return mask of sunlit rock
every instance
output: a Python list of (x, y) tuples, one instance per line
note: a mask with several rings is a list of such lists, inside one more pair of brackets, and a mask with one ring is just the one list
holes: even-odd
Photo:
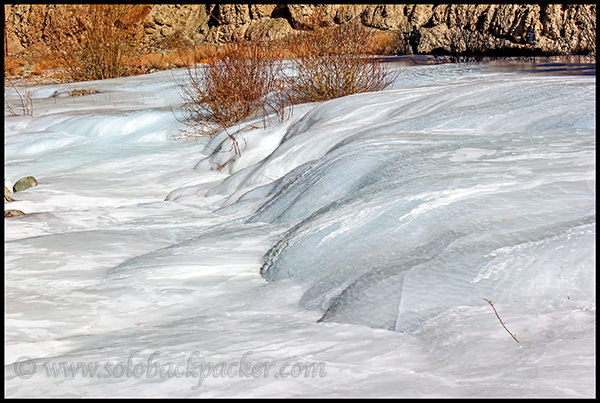
[(12, 193), (12, 192), (5, 185), (4, 188), (4, 197), (5, 203), (10, 202), (15, 200), (9, 195)]
[(13, 217), (25, 215), (25, 213), (19, 210), (13, 209), (8, 209), (10, 210), (5, 210), (4, 215), (5, 219), (7, 217)]

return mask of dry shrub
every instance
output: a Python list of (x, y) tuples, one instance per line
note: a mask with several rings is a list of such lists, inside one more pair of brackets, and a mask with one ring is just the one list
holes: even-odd
[(212, 60), (216, 57), (218, 52), (218, 48), (214, 45), (208, 44), (203, 45), (195, 45), (191, 47), (185, 48), (181, 48), (177, 50), (177, 59), (173, 62), (180, 65), (177, 67), (185, 67), (193, 65), (199, 63), (206, 63)]
[[(284, 43), (260, 39), (249, 41), (238, 40), (223, 46), (204, 66), (188, 69), (189, 82), (181, 83), (180, 93), (184, 101), (182, 123), (186, 126), (174, 138), (186, 140), (212, 135), (223, 129), (231, 140), (235, 153), (240, 156), (240, 150), (236, 135), (227, 130), (237, 124), (256, 117), (262, 117), (264, 126), (268, 125), (270, 116), (277, 116), (280, 120), (285, 118), (286, 107), (295, 103), (317, 102), (362, 92), (379, 91), (389, 86), (395, 78), (386, 65), (373, 56), (378, 50), (378, 43), (373, 36), (373, 30), (365, 27), (358, 21), (329, 29), (317, 11), (312, 29), (290, 36)], [(286, 75), (282, 58), (290, 56), (294, 75)]]
[(59, 60), (52, 58), (40, 58), (38, 59), (34, 59), (31, 69), (31, 73), (34, 75), (42, 75), (47, 74), (48, 70), (52, 70), (61, 69), (62, 65)]
[(143, 21), (150, 9), (149, 6), (117, 4), (89, 4), (58, 8), (50, 22), (50, 44), (74, 81), (97, 80), (124, 76), (129, 73), (125, 60), (136, 51), (140, 44), (143, 36)]
[(358, 21), (354, 21), (331, 28), (325, 27), (317, 15), (311, 29), (289, 37), (288, 46), (294, 56), (292, 62), (295, 68), (295, 75), (289, 77), (290, 86), (295, 102), (299, 103), (323, 101), (357, 93), (383, 90), (391, 84), (394, 78), (386, 65), (373, 56), (377, 51), (377, 44), (374, 38), (372, 30), (364, 26)]
[(39, 51), (37, 46), (32, 46), (32, 48), (27, 56), (21, 55), (15, 57), (11, 56), (6, 56), (4, 60), (4, 71), (5, 77), (16, 76), (20, 76), (25, 77), (31, 74), (31, 76), (40, 76), (44, 75), (51, 76), (55, 80), (61, 81), (62, 74), (61, 70), (63, 66), (59, 60), (51, 55)]
[(493, 309), (499, 321), (504, 328), (517, 343), (520, 343), (516, 337), (516, 336), (511, 333), (508, 329), (503, 321), (499, 316), (491, 300), (485, 298), (483, 299), (489, 303), (489, 304)]
[(203, 65), (188, 69), (189, 82), (181, 83), (180, 93), (184, 101), (184, 116), (181, 120), (185, 127), (176, 138), (185, 140), (213, 134), (222, 129), (230, 136), (236, 155), (240, 155), (240, 150), (235, 133), (229, 133), (227, 129), (250, 118), (262, 117), (264, 127), (268, 124), (271, 115), (275, 115), (281, 119), (285, 119), (285, 107), (289, 104), (282, 74), (283, 66), (281, 62), (272, 56), (271, 43), (262, 40), (244, 41), (240, 40), (225, 45), (216, 52), (213, 59)]

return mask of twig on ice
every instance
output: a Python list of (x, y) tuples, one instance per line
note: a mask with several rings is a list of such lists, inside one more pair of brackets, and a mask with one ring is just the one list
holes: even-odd
[(517, 339), (506, 327), (504, 323), (500, 317), (499, 316), (493, 304), (492, 305), (492, 301), (485, 298), (484, 298), (490, 305), (493, 309), (498, 319), (504, 328), (512, 337), (517, 343), (520, 343)]

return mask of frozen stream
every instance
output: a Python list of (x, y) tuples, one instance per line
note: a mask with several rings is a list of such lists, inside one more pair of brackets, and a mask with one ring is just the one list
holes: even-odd
[[(34, 106), (34, 116), (5, 116), (5, 177), (8, 188), (21, 177), (33, 175), (40, 185), (12, 195), (17, 200), (4, 206), (28, 214), (5, 219), (5, 397), (314, 397), (596, 397), (595, 270), (595, 196), (596, 76), (505, 64), (394, 65), (401, 73), (391, 89), (351, 96), (323, 103), (295, 106), (292, 118), (263, 129), (241, 131), (247, 147), (236, 161), (223, 135), (206, 144), (171, 140), (179, 126), (175, 116), (181, 103), (174, 81), (184, 70), (93, 82), (29, 87)], [(68, 91), (79, 88), (96, 89), (97, 94), (69, 98)], [(485, 299), (489, 299), (516, 340), (506, 331)], [(15, 92), (8, 92), (7, 100), (18, 106)]]

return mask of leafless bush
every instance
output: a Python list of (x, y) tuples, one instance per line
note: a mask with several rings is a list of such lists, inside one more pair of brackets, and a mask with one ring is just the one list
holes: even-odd
[[(180, 140), (188, 140), (213, 135), (222, 130), (229, 136), (235, 153), (240, 156), (241, 151), (237, 137), (239, 131), (232, 132), (232, 127), (242, 122), (258, 117), (263, 119), (263, 128), (269, 123), (270, 117), (285, 118), (286, 107), (298, 103), (323, 101), (356, 93), (382, 90), (389, 86), (395, 78), (386, 65), (382, 63), (373, 55), (381, 41), (375, 41), (371, 31), (358, 22), (330, 28), (317, 17), (312, 29), (292, 36), (283, 43), (259, 39), (248, 41), (238, 40), (226, 45), (205, 65), (188, 68), (188, 80), (180, 85), (180, 93), (184, 101), (182, 123), (184, 128), (173, 137)], [(284, 74), (283, 55), (291, 57), (294, 74)], [(273, 47), (284, 44), (283, 49)]]
[(323, 101), (348, 95), (363, 92), (379, 91), (384, 89), (392, 83), (394, 79), (387, 65), (383, 64), (373, 55), (377, 46), (373, 35), (373, 31), (358, 22), (351, 22), (331, 28), (322, 25), (317, 18), (311, 29), (288, 37), (287, 44), (293, 56), (294, 75), (288, 77), (291, 92), (296, 103)]
[[(22, 95), (12, 81), (5, 79), (5, 115), (12, 116), (18, 116), (20, 115), (33, 117), (33, 101), (31, 97), (29, 90), (26, 95)], [(15, 91), (19, 99), (21, 113), (16, 112), (15, 108), (9, 103), (6, 97), (7, 85)]]
[(141, 41), (143, 33), (143, 20), (149, 11), (147, 6), (116, 4), (89, 4), (58, 8), (50, 18), (49, 30), (50, 44), (74, 81), (80, 81), (113, 78), (127, 75), (126, 59), (135, 52)]
[(239, 40), (223, 46), (208, 63), (188, 68), (188, 82), (180, 83), (180, 94), (184, 101), (182, 122), (185, 126), (174, 138), (184, 140), (195, 139), (205, 136), (212, 136), (220, 130), (225, 130), (231, 140), (236, 154), (240, 156), (241, 152), (235, 133), (229, 133), (228, 128), (252, 118), (259, 117), (263, 119), (263, 128), (269, 123), (271, 116), (276, 116), (281, 119), (285, 118), (286, 107), (290, 103), (284, 83), (282, 62), (275, 57), (270, 43), (262, 40), (245, 41)]

